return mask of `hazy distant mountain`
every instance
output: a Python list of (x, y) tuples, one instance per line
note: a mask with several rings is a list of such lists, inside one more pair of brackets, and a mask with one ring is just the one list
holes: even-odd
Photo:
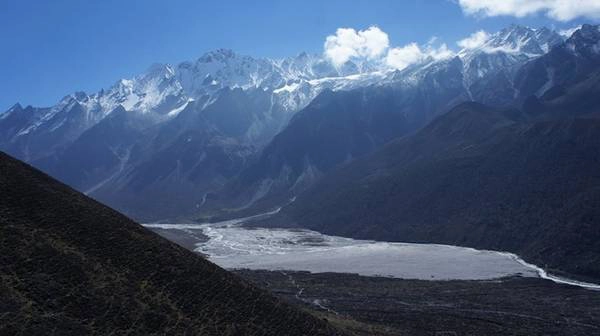
[(248, 156), (256, 152), (284, 126), (295, 111), (308, 103), (312, 96), (300, 94), (291, 95), (284, 90), (287, 84), (321, 78), (338, 79), (372, 69), (366, 64), (347, 63), (338, 69), (322, 58), (304, 53), (292, 58), (273, 60), (238, 55), (229, 50), (217, 50), (205, 54), (194, 62), (185, 62), (175, 66), (156, 64), (140, 75), (128, 80), (121, 80), (109, 89), (93, 94), (77, 93), (66, 97), (58, 104), (50, 108), (23, 108), (18, 104), (0, 116), (0, 148), (39, 167), (75, 187), (139, 218), (154, 219), (188, 214), (201, 204), (206, 193), (220, 188), (223, 183), (238, 173)]

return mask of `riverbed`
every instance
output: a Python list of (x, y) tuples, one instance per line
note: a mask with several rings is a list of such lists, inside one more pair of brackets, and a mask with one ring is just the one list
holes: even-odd
[(327, 272), (352, 273), (367, 276), (382, 276), (407, 279), (438, 280), (475, 280), (494, 279), (509, 276), (539, 277), (541, 272), (533, 266), (525, 263), (513, 254), (502, 252), (480, 250), (463, 247), (433, 244), (396, 243), (354, 239), (327, 235), (310, 230), (292, 229), (249, 228), (241, 226), (246, 219), (237, 219), (218, 223), (204, 224), (146, 224), (145, 226), (170, 239), (206, 256), (213, 262), (227, 269), (282, 270), (307, 271), (317, 273)]

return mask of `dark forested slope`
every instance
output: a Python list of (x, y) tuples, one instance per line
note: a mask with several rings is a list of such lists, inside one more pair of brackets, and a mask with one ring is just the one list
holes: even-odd
[[(377, 152), (334, 171), (284, 209), (274, 221), (302, 226), (328, 233), (355, 237), (397, 241), (442, 243), (512, 251), (543, 266), (577, 275), (600, 279), (600, 119), (582, 115), (559, 116), (559, 104), (553, 99), (553, 113), (548, 116), (530, 116), (531, 112), (520, 113), (516, 111), (501, 112), (475, 103), (464, 104), (436, 120), (415, 135), (399, 139)], [(540, 108), (549, 103), (538, 102)], [(568, 102), (567, 94), (561, 100)]]

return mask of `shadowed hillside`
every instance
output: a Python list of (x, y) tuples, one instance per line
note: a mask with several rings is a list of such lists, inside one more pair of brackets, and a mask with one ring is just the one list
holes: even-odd
[[(595, 279), (600, 279), (600, 231), (598, 226), (600, 193), (600, 174), (598, 168), (600, 160), (600, 119), (577, 117), (551, 118), (534, 121), (519, 121), (513, 117), (524, 118), (510, 111), (502, 112), (474, 103), (460, 106), (436, 120), (415, 135), (397, 140), (378, 152), (340, 168), (304, 194), (272, 220), (277, 225), (292, 224), (331, 234), (361, 238), (410, 242), (440, 243), (514, 252), (553, 271), (565, 272)], [(564, 109), (572, 115), (575, 109)]]
[(0, 335), (160, 334), (197, 335), (334, 335), (338, 334), (322, 321), (279, 301), (270, 295), (198, 256), (148, 231), (124, 216), (94, 201), (22, 163), (0, 152)]

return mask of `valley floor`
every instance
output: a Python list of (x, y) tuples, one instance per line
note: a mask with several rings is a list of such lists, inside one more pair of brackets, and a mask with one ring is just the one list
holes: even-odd
[[(552, 281), (537, 277), (545, 272), (532, 265), (526, 266), (523, 261), (515, 260), (504, 253), (438, 245), (402, 244), (356, 240), (324, 235), (310, 230), (246, 228), (240, 225), (245, 218), (210, 224), (147, 224), (146, 227), (187, 248), (204, 255), (221, 266), (231, 270), (264, 289), (330, 322), (353, 335), (431, 335), (436, 336), (487, 335), (600, 335), (600, 291), (560, 283), (560, 279)], [(381, 277), (376, 274), (390, 274), (396, 277)], [(285, 269), (308, 270), (314, 272), (290, 271)]]
[(408, 280), (378, 277), (368, 277), (350, 274), (237, 270), (237, 274), (289, 301), (311, 311), (315, 314), (356, 335), (433, 335), (437, 336), (472, 335), (600, 335), (600, 292), (573, 286), (557, 284), (544, 279), (515, 277), (496, 280), (467, 281), (463, 280), (439, 281)]

